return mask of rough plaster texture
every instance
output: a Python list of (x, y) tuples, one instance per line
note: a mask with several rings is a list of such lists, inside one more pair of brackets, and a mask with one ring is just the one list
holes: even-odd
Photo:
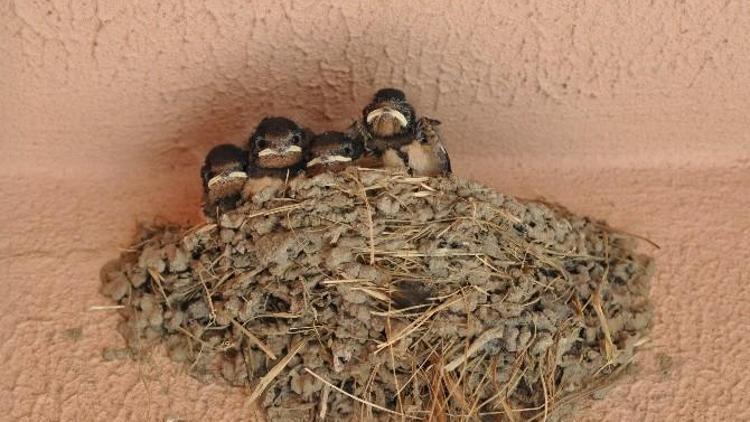
[[(608, 219), (614, 226), (650, 237), (663, 247), (655, 253), (659, 269), (653, 287), (657, 321), (651, 344), (641, 358), (639, 377), (619, 386), (585, 413), (586, 420), (750, 420), (750, 306), (750, 119), (750, 47), (750, 3), (743, 1), (595, 2), (577, 1), (455, 2), (409, 1), (351, 2), (137, 1), (129, 2), (0, 0), (0, 270), (0, 420), (158, 420), (174, 415), (189, 419), (236, 420), (248, 415), (243, 391), (200, 385), (157, 356), (156, 364), (139, 366), (129, 361), (104, 362), (100, 349), (123, 344), (113, 329), (119, 317), (111, 313), (87, 311), (88, 307), (107, 303), (98, 293), (98, 268), (130, 240), (136, 220), (159, 215), (177, 222), (198, 221), (199, 161), (213, 143), (243, 140), (260, 117), (285, 112), (315, 129), (344, 127), (377, 86), (403, 86), (421, 112), (442, 118), (456, 171), (506, 192), (531, 197), (542, 195), (584, 213)], [(80, 338), (67, 329), (82, 328)]]

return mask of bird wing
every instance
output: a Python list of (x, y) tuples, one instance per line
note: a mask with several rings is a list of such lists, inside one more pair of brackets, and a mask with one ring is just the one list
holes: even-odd
[(346, 131), (346, 135), (353, 139), (359, 139), (362, 143), (367, 151), (371, 151), (370, 137), (364, 125), (361, 120), (355, 120), (349, 127)]
[(419, 132), (424, 138), (427, 144), (432, 145), (437, 156), (441, 170), (444, 174), (451, 173), (452, 171), (449, 155), (443, 143), (443, 137), (441, 131), (438, 126), (442, 123), (440, 121), (427, 117), (423, 117), (418, 121)]
[(452, 171), (450, 159), (447, 151), (441, 142), (438, 145), (438, 157), (441, 163), (441, 168), (447, 173), (451, 173)]

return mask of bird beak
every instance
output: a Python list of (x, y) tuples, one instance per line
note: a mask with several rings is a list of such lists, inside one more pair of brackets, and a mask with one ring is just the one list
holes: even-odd
[(307, 162), (306, 167), (314, 167), (312, 166), (323, 164), (323, 162), (320, 157), (317, 157)]
[(279, 153), (277, 150), (269, 148), (267, 148), (260, 151), (259, 150), (258, 156), (261, 157), (276, 155), (280, 154)]
[(247, 172), (238, 171), (234, 171), (226, 175), (219, 175), (215, 176), (208, 181), (208, 187), (211, 188), (221, 181), (231, 179), (247, 179), (248, 177)]
[(334, 155), (327, 157), (326, 163), (327, 162), (349, 162), (353, 160), (351, 159), (353, 158), (340, 155)]
[(242, 171), (233, 171), (228, 175), (228, 179), (229, 178), (245, 179), (249, 177), (248, 176), (246, 172)]
[(374, 119), (378, 118), (383, 115), (388, 115), (393, 118), (397, 120), (402, 127), (406, 127), (408, 124), (406, 117), (400, 112), (396, 110), (386, 107), (382, 107), (377, 109), (376, 109), (369, 113), (366, 118), (367, 123), (371, 123)]
[(351, 162), (353, 158), (340, 155), (331, 155), (333, 156), (321, 157), (317, 157), (311, 160), (307, 163), (306, 167), (311, 167), (317, 165), (326, 164), (336, 162)]
[(296, 145), (292, 145), (281, 151), (271, 148), (267, 148), (262, 150), (258, 152), (258, 157), (263, 157), (277, 155), (284, 155), (292, 153), (302, 153), (302, 148)]

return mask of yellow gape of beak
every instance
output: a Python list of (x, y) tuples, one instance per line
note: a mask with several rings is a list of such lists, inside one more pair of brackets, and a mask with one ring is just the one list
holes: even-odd
[(381, 116), (387, 115), (397, 120), (402, 127), (406, 127), (408, 124), (406, 117), (400, 112), (391, 108), (383, 107), (374, 110), (367, 115), (366, 119), (367, 123), (372, 123), (372, 121)]
[(293, 145), (288, 147), (282, 151), (278, 150), (279, 149), (267, 148), (262, 150), (258, 153), (258, 157), (262, 157), (280, 155), (284, 155), (296, 152), (301, 153), (303, 149), (299, 146)]
[(226, 180), (248, 179), (247, 173), (240, 171), (234, 171), (226, 175), (219, 175), (215, 176), (208, 181), (208, 187), (211, 188), (221, 181)]
[(313, 167), (311, 166), (326, 164), (336, 162), (348, 162), (352, 161), (352, 158), (339, 155), (332, 155), (334, 156), (322, 157), (317, 157), (309, 161), (306, 165), (306, 167)]

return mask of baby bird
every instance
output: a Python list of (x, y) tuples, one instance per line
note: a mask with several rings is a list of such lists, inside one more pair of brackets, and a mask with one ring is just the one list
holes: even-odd
[(413, 140), (416, 130), (414, 109), (407, 101), (403, 91), (392, 88), (384, 88), (376, 92), (372, 101), (363, 110), (363, 125), (367, 135), (366, 149), (373, 151), (382, 158), (383, 167), (403, 168), (405, 164), (405, 158), (399, 149)]
[(228, 144), (222, 144), (211, 149), (207, 155), (201, 170), (204, 192), (204, 214), (210, 218), (214, 218), (219, 212), (225, 212), (235, 207), (248, 176), (246, 172), (247, 162), (247, 152), (234, 145)]
[(426, 117), (418, 119), (417, 126), (417, 136), (415, 140), (400, 149), (401, 152), (407, 156), (407, 166), (411, 174), (415, 176), (444, 176), (451, 173), (451, 166), (449, 157), (447, 151), (443, 145), (438, 127), (441, 123), (440, 121)]
[(362, 155), (364, 151), (364, 146), (360, 139), (350, 137), (340, 132), (330, 131), (319, 134), (315, 137), (311, 143), (310, 152), (311, 159), (306, 163), (306, 175), (312, 176), (326, 172), (338, 172), (350, 165)]
[(297, 175), (305, 166), (310, 138), (309, 134), (292, 120), (282, 117), (267, 117), (260, 122), (249, 140), (249, 157), (248, 180), (242, 195), (247, 198), (269, 186), (281, 187), (286, 180)]
[(403, 91), (393, 88), (384, 88), (376, 92), (371, 103), (366, 106), (363, 111), (363, 117), (366, 127), (373, 137), (384, 138), (389, 138), (396, 137), (411, 132), (414, 125), (414, 119), (415, 113), (413, 108), (407, 101)]

